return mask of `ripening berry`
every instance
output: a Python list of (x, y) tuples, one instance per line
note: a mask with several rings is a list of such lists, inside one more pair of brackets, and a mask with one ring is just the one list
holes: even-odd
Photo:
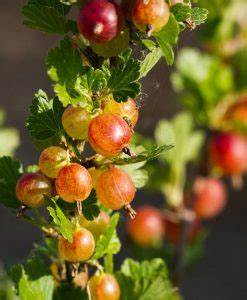
[(79, 107), (68, 106), (64, 112), (62, 116), (62, 124), (67, 134), (71, 137), (78, 140), (83, 140), (87, 139), (88, 134), (88, 130), (89, 124), (92, 119), (92, 117), (85, 109), (78, 106)]
[(96, 117), (92, 120), (89, 126), (89, 141), (94, 150), (98, 153), (106, 157), (117, 156), (125, 146), (128, 146), (131, 140), (132, 132), (126, 121), (119, 116), (107, 113), (108, 114), (103, 114)]
[(132, 128), (136, 125), (138, 118), (139, 113), (138, 110), (137, 106), (134, 100), (130, 98), (125, 102), (117, 102), (113, 99), (108, 100), (104, 106), (103, 109), (104, 113), (109, 113), (118, 115), (123, 118), (130, 124)]
[(209, 178), (197, 178), (194, 184), (193, 189), (194, 196), (195, 198), (194, 209), (198, 217), (204, 219), (209, 219), (214, 217), (222, 211), (226, 204), (226, 200), (227, 200), (225, 187), (221, 181), (217, 179)]
[(163, 222), (163, 216), (161, 212), (157, 209), (151, 206), (145, 205), (137, 209), (137, 216), (133, 219), (129, 219), (127, 225), (127, 231), (132, 240), (137, 244), (144, 247), (154, 246), (161, 241), (164, 236), (164, 232), (165, 230)]
[(209, 143), (209, 156), (212, 166), (220, 171), (225, 175), (242, 174), (247, 171), (247, 139), (241, 136), (234, 133), (216, 133), (211, 139)]
[(51, 178), (56, 178), (60, 170), (69, 163), (69, 157), (67, 151), (60, 147), (52, 146), (53, 147), (49, 147), (42, 151), (42, 152), (39, 159), (39, 167), (42, 173)]
[(73, 221), (77, 223), (82, 227), (88, 229), (93, 235), (96, 241), (103, 233), (104, 233), (108, 225), (109, 225), (110, 219), (109, 215), (106, 212), (102, 211), (101, 211), (99, 215), (94, 220), (90, 221), (86, 219), (83, 215), (77, 215)]
[(71, 163), (71, 164), (61, 169), (55, 182), (56, 190), (58, 194), (64, 201), (69, 202), (82, 201), (89, 197), (92, 187), (92, 180), (90, 175), (86, 168), (76, 163)]
[(44, 205), (44, 195), (49, 196), (53, 195), (52, 194), (53, 188), (52, 190), (52, 185), (49, 179), (40, 173), (28, 173), (23, 175), (22, 175), (18, 181), (16, 187), (16, 195), (19, 201), (23, 204), (29, 207), (34, 208)]
[(124, 171), (113, 166), (101, 174), (97, 181), (96, 186), (96, 191), (99, 201), (107, 208), (114, 210), (118, 210), (128, 204), (134, 199), (135, 193), (135, 187), (132, 178)]
[[(166, 240), (175, 245), (177, 245), (180, 241), (182, 229), (181, 223), (178, 221), (173, 220), (167, 217), (165, 217), (164, 225), (165, 227), (165, 240)], [(188, 234), (188, 238), (187, 242), (192, 243), (194, 243), (193, 242), (200, 232), (202, 227), (201, 224), (198, 219), (195, 219), (191, 225), (190, 226), (189, 232)]]
[(119, 33), (123, 25), (123, 19), (120, 7), (113, 1), (103, 0), (93, 0), (85, 2), (79, 14), (77, 22), (79, 30), (90, 42), (100, 43), (104, 43), (109, 41), (116, 37)]
[(131, 14), (132, 16), (132, 20), (136, 27), (140, 30), (148, 33), (157, 32), (161, 30), (167, 23), (169, 19), (170, 13), (168, 4), (163, 0), (152, 0), (146, 1), (140, 0), (136, 0), (134, 4), (133, 5)]
[(88, 286), (90, 295), (90, 299), (93, 300), (119, 300), (120, 298), (120, 289), (119, 285), (117, 281), (113, 275), (104, 273), (105, 274), (96, 274), (89, 279)]
[(64, 237), (60, 237), (58, 243), (58, 249), (59, 257), (63, 260), (70, 262), (80, 262), (88, 260), (92, 255), (94, 251), (95, 247), (95, 241), (93, 236), (90, 231), (84, 228), (81, 228), (81, 229), (74, 232), (73, 235), (73, 242), (71, 243), (66, 239)]

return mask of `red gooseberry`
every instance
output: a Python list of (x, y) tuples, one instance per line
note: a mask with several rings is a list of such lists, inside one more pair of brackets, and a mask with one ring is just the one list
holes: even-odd
[(226, 204), (227, 197), (226, 196), (226, 191), (225, 187), (221, 181), (217, 179), (209, 178), (197, 178), (194, 184), (193, 189), (194, 196), (195, 198), (194, 209), (198, 217), (204, 219), (209, 219), (214, 217), (222, 211)]
[(167, 23), (169, 19), (170, 13), (168, 4), (163, 0), (152, 0), (146, 1), (140, 0), (136, 0), (132, 7), (131, 16), (132, 14), (132, 20), (136, 27), (140, 30), (144, 32), (150, 33), (160, 31)]
[(161, 212), (157, 209), (151, 206), (146, 205), (141, 207), (136, 210), (137, 214), (134, 219), (129, 219), (127, 225), (127, 231), (132, 240), (139, 245), (144, 247), (149, 246), (154, 246), (163, 239), (165, 229), (163, 223), (163, 216)]
[(94, 251), (95, 247), (95, 241), (93, 236), (90, 231), (84, 228), (81, 228), (81, 229), (74, 232), (73, 235), (73, 242), (71, 243), (66, 239), (64, 237), (60, 237), (58, 243), (58, 249), (59, 257), (63, 260), (71, 262), (80, 262), (88, 260), (92, 255)]
[(120, 289), (119, 285), (117, 281), (113, 275), (104, 273), (105, 274), (96, 274), (92, 277), (90, 279), (88, 283), (88, 286), (91, 300), (119, 300), (120, 298)]
[(124, 171), (118, 168), (111, 166), (108, 170), (104, 171), (99, 177), (96, 183), (96, 193), (100, 202), (107, 208), (114, 210), (118, 210), (127, 205), (134, 199), (135, 193), (135, 187), (132, 178)]
[(42, 174), (40, 173), (29, 173), (22, 175), (18, 181), (16, 187), (16, 195), (19, 201), (23, 204), (29, 207), (34, 208), (44, 205), (44, 195), (49, 196), (51, 196), (53, 191), (52, 185), (49, 179)]
[(77, 23), (80, 31), (89, 41), (97, 43), (104, 43), (109, 41), (116, 37), (119, 33), (123, 25), (123, 19), (120, 7), (113, 1), (109, 0), (93, 0), (85, 2), (79, 14)]
[(59, 173), (57, 177), (55, 182), (56, 190), (58, 194), (64, 201), (69, 202), (82, 201), (86, 199), (89, 195), (91, 191), (92, 187), (92, 180), (90, 175), (86, 168), (76, 163), (71, 163), (71, 164), (62, 168)]
[(110, 113), (106, 113), (98, 116), (94, 118), (91, 122), (89, 126), (89, 141), (94, 150), (98, 153), (104, 156), (109, 157), (118, 155), (125, 146), (129, 145), (132, 136), (132, 132), (125, 120), (118, 116)]
[(211, 139), (209, 143), (209, 155), (210, 161), (213, 167), (221, 172), (226, 175), (240, 174), (244, 173), (247, 169), (247, 140), (246, 138), (234, 133), (226, 133), (222, 132), (220, 133), (216, 133)]

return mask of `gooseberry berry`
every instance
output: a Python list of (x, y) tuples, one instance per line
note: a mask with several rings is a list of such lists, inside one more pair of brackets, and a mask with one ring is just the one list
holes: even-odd
[(119, 33), (123, 25), (123, 20), (122, 13), (120, 8), (114, 1), (108, 0), (92, 0), (85, 3), (81, 9), (77, 22), (80, 32), (91, 42), (100, 43), (104, 43), (109, 41), (116, 37)]
[(110, 274), (105, 273), (103, 274), (96, 274), (89, 279), (88, 286), (90, 295), (90, 299), (95, 300), (119, 300), (120, 298), (120, 288), (118, 283), (114, 276)]
[(67, 151), (60, 147), (52, 146), (51, 146), (42, 151), (42, 152), (39, 159), (39, 167), (42, 173), (51, 178), (56, 178), (60, 170), (69, 163), (69, 157)]
[(124, 171), (118, 168), (111, 166), (108, 170), (104, 171), (99, 177), (96, 183), (96, 191), (99, 201), (106, 207), (113, 210), (118, 210), (127, 205), (134, 199), (135, 193), (135, 187), (132, 178)]
[(62, 124), (67, 134), (71, 137), (79, 140), (83, 140), (87, 139), (88, 134), (88, 130), (89, 124), (92, 119), (92, 116), (83, 108), (78, 106), (74, 107), (70, 105), (70, 106), (67, 107), (62, 116)]
[(194, 205), (194, 209), (196, 213), (199, 218), (208, 219), (212, 218), (219, 214), (222, 211), (226, 204), (226, 192), (225, 188), (223, 184), (220, 180), (211, 178), (197, 178), (195, 182), (193, 187), (193, 191), (195, 199)]
[(137, 106), (134, 100), (130, 98), (125, 102), (117, 102), (113, 99), (108, 100), (104, 106), (103, 109), (104, 113), (110, 113), (118, 115), (123, 118), (133, 127), (136, 125), (138, 118), (139, 113), (138, 110)]
[(62, 168), (59, 172), (55, 182), (56, 190), (58, 194), (64, 201), (69, 202), (82, 201), (86, 199), (89, 195), (91, 191), (92, 187), (92, 180), (90, 175), (86, 168), (76, 163), (71, 163), (71, 164)]
[(71, 243), (66, 239), (64, 237), (60, 237), (58, 243), (58, 249), (59, 257), (63, 260), (71, 262), (80, 262), (88, 260), (92, 255), (94, 251), (95, 247), (95, 241), (93, 236), (90, 231), (84, 228), (81, 228), (81, 229), (74, 232), (73, 235), (73, 242)]
[(149, 246), (154, 246), (161, 241), (164, 235), (165, 229), (163, 223), (163, 216), (161, 212), (157, 209), (151, 206), (147, 205), (140, 207), (136, 210), (137, 214), (135, 219), (129, 219), (127, 225), (127, 231), (132, 240), (137, 244), (144, 247)]
[(52, 185), (49, 179), (42, 174), (40, 173), (29, 173), (22, 175), (18, 181), (16, 187), (16, 195), (19, 201), (23, 204), (29, 207), (34, 208), (44, 205), (44, 195), (49, 196), (53, 195), (52, 194), (53, 188), (52, 190)]
[(89, 142), (96, 152), (106, 157), (115, 156), (119, 154), (123, 148), (129, 144), (132, 134), (132, 132), (126, 121), (119, 116), (107, 113), (108, 114), (103, 114), (96, 117), (92, 120), (89, 126)]
[(140, 0), (136, 0), (132, 7), (131, 16), (132, 14), (132, 20), (136, 27), (140, 30), (144, 32), (150, 33), (160, 31), (167, 23), (169, 19), (170, 13), (168, 4), (163, 0), (152, 0), (146, 1)]
[(243, 174), (247, 169), (247, 142), (246, 138), (234, 133), (216, 133), (211, 139), (209, 143), (209, 155), (210, 161), (213, 167), (221, 172), (226, 175)]

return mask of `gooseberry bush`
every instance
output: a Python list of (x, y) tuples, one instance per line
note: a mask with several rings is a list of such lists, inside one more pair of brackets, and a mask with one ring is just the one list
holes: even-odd
[[(138, 215), (131, 206), (137, 188), (141, 188), (147, 180), (147, 173), (143, 168), (144, 164), (171, 149), (174, 145), (170, 143), (152, 147), (147, 149), (134, 143), (132, 138), (139, 115), (136, 99), (141, 93), (140, 79), (144, 77), (163, 56), (170, 66), (174, 60), (173, 46), (177, 44), (179, 35), (185, 28), (192, 29), (204, 22), (207, 15), (207, 9), (192, 6), (189, 0), (179, 3), (161, 0), (116, 2), (112, 0), (65, 1), (61, 0), (29, 0), (22, 10), (25, 25), (48, 34), (63, 35), (62, 40), (57, 47), (49, 51), (45, 63), (48, 75), (53, 84), (54, 94), (52, 99), (41, 89), (36, 93), (30, 107), (26, 125), (34, 144), (41, 153), (37, 165), (22, 166), (21, 162), (6, 156), (0, 158), (0, 201), (20, 218), (24, 219), (40, 229), (44, 235), (43, 243), (35, 245), (26, 263), (15, 265), (10, 271), (10, 275), (15, 285), (15, 292), (20, 299), (92, 299), (96, 300), (111, 299), (180, 299), (177, 291), (170, 283), (165, 262), (161, 259), (140, 262), (127, 258), (119, 269), (114, 268), (114, 255), (118, 253), (121, 245), (116, 232), (120, 214), (137, 222), (136, 234), (143, 243), (158, 241), (163, 233), (163, 222), (157, 221), (160, 231), (154, 233), (151, 220), (149, 230), (144, 234), (138, 227)], [(138, 212), (149, 220), (153, 211), (147, 208), (145, 212)], [(73, 12), (77, 13), (77, 20), (69, 19)], [(137, 54), (138, 58), (132, 54), (133, 48)], [(155, 210), (155, 215), (159, 218), (159, 212)]]
[[(179, 102), (184, 110), (180, 112), (170, 120), (164, 119), (160, 120), (154, 132), (154, 139), (150, 139), (137, 135), (135, 139), (150, 149), (155, 145), (172, 144), (176, 146), (166, 154), (162, 153), (157, 159), (147, 163), (146, 168), (149, 174), (147, 186), (150, 190), (159, 192), (165, 197), (163, 213), (157, 214), (156, 208), (143, 206), (138, 207), (139, 218), (127, 221), (127, 227), (130, 238), (135, 243), (132, 248), (135, 255), (142, 258), (159, 256), (165, 258), (177, 281), (181, 279), (186, 267), (197, 261), (203, 254), (204, 242), (209, 230), (204, 228), (204, 223), (220, 215), (226, 206), (228, 200), (226, 187), (222, 180), (231, 179), (233, 187), (237, 189), (243, 188), (243, 177), (247, 171), (247, 119), (246, 66), (247, 59), (246, 24), (247, 3), (241, 0), (235, 1), (228, 0), (212, 1), (199, 0), (198, 5), (207, 8), (209, 12), (208, 20), (198, 34), (202, 50), (187, 48), (181, 50), (176, 61), (175, 70), (170, 78), (175, 90), (179, 95)], [(155, 240), (147, 239), (144, 234), (141, 239), (134, 233), (138, 230), (145, 232), (153, 231)], [(163, 232), (160, 225), (163, 221)]]

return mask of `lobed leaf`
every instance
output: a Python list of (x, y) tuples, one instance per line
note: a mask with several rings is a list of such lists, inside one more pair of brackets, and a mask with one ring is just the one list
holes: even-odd
[(26, 121), (26, 126), (29, 132), (35, 143), (39, 148), (43, 148), (57, 144), (59, 144), (64, 134), (64, 132), (61, 121), (61, 118), (64, 110), (63, 107), (56, 97), (54, 100), (49, 100), (45, 92), (40, 90), (36, 93), (29, 110), (30, 110), (31, 116), (28, 117)]
[(172, 65), (174, 61), (174, 55), (173, 50), (171, 45), (176, 44), (177, 42), (178, 37), (179, 33), (179, 25), (174, 16), (171, 14), (168, 22), (166, 26), (160, 31), (156, 33), (155, 32), (155, 37), (159, 45), (168, 64), (168, 65)]
[(27, 4), (23, 7), (22, 12), (24, 16), (24, 24), (28, 27), (39, 30), (46, 33), (53, 34), (66, 34), (70, 29), (70, 25), (68, 21), (65, 16), (69, 10), (69, 6), (64, 5), (58, 0), (29, 0)]
[(100, 211), (99, 207), (97, 203), (97, 199), (95, 190), (93, 190), (88, 198), (82, 202), (82, 212), (84, 216), (86, 219), (91, 221), (98, 217)]
[(54, 279), (49, 270), (42, 260), (39, 258), (33, 258), (29, 259), (25, 265), (16, 265), (10, 270), (10, 275), (16, 286), (16, 291), (22, 300), (30, 300), (34, 299), (41, 300), (52, 300), (54, 288), (55, 288)]
[(175, 300), (181, 299), (177, 292), (173, 288), (168, 278), (168, 274), (166, 265), (162, 259), (154, 259), (150, 261), (144, 261), (140, 263), (135, 261), (131, 259), (126, 259), (121, 267), (120, 271), (118, 271), (116, 275), (121, 288), (122, 295), (121, 296), (123, 300), (132, 300), (136, 299), (141, 300), (147, 300), (151, 299), (164, 300), (164, 299), (171, 300)]
[(114, 99), (118, 102), (122, 102), (127, 101), (129, 97), (134, 98), (140, 93), (140, 85), (137, 81), (140, 76), (140, 70), (141, 66), (140, 62), (130, 57), (131, 53), (131, 49), (129, 49), (118, 57), (118, 62), (117, 66), (113, 69), (110, 77), (108, 83), (108, 87), (109, 91), (113, 94)]
[(22, 164), (18, 161), (12, 158), (7, 156), (4, 156), (0, 158), (0, 203), (1, 203), (5, 206), (12, 209), (17, 209), (20, 205), (20, 203), (16, 197), (16, 195), (15, 191), (17, 182), (19, 178), (22, 174), (23, 169), (22, 168)]

